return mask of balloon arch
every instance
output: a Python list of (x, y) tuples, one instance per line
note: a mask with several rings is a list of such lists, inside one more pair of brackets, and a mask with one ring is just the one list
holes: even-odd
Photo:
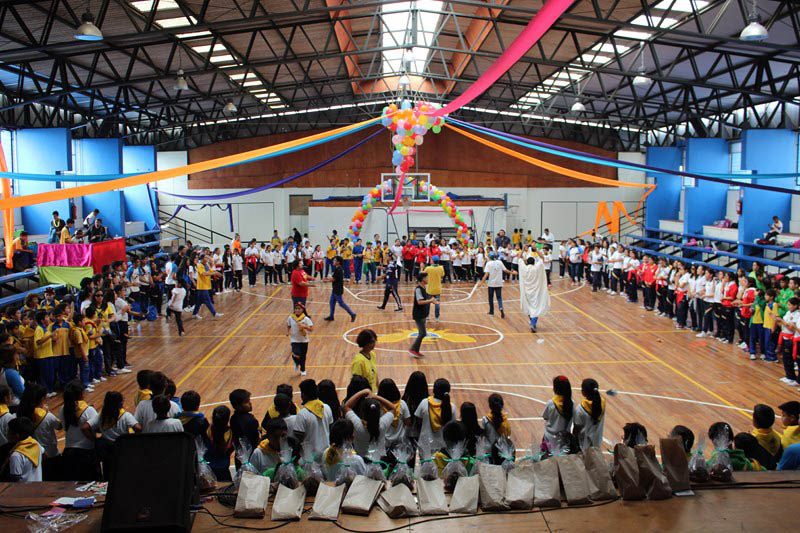
[[(454, 201), (442, 190), (433, 185), (423, 181), (420, 185), (421, 191), (429, 193), (429, 198), (434, 202), (439, 204), (442, 209), (451, 219), (456, 229), (456, 235), (458, 240), (462, 245), (467, 246), (470, 236), (470, 231), (463, 215), (458, 209)], [(392, 187), (389, 180), (371, 189), (362, 199), (361, 204), (353, 216), (349, 229), (349, 236), (352, 241), (359, 238), (366, 217), (381, 198), (381, 188), (388, 192)]]

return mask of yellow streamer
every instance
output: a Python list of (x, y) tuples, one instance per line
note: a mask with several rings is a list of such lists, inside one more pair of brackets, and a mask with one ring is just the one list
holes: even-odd
[(377, 117), (365, 121), (317, 134), (267, 147), (191, 164), (181, 167), (141, 174), (134, 176), (65, 189), (61, 189), (40, 193), (9, 198), (5, 196), (0, 202), (0, 209), (6, 210), (48, 202), (93, 194), (155, 182), (176, 177), (181, 175), (202, 172), (241, 162), (249, 159), (263, 156), (359, 128), (372, 123), (377, 123), (382, 117)]

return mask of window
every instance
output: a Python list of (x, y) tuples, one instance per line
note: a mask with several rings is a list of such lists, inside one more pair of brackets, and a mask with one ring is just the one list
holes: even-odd
[[(752, 170), (747, 170), (742, 168), (742, 141), (733, 141), (729, 143), (729, 173), (733, 174), (752, 175)], [(745, 183), (751, 183), (753, 178), (742, 178), (734, 178), (734, 181)], [(739, 186), (731, 186), (730, 189), (739, 189)]]
[(290, 198), (289, 215), (292, 216), (308, 216), (309, 212), (309, 203), (312, 199), (314, 195), (290, 195), (289, 200)]
[[(696, 184), (695, 178), (687, 177), (682, 175), (683, 186), (684, 188), (689, 187), (694, 187)], [(686, 149), (687, 148), (683, 147), (681, 153), (682, 162), (679, 168), (679, 172), (684, 172), (686, 168)]]

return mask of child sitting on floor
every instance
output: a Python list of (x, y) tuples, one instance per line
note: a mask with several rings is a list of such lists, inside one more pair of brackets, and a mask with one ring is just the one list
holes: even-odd
[[(715, 444), (715, 449), (712, 453), (710, 463), (713, 464), (718, 454), (723, 453), (727, 454), (731, 465), (734, 471), (749, 471), (754, 470), (754, 466), (742, 449), (733, 449), (734, 438), (734, 434), (730, 425), (725, 422), (716, 422), (709, 427), (708, 434), (708, 438)], [(717, 448), (717, 446), (726, 446), (722, 447)]]
[(781, 445), (785, 451), (789, 446), (800, 443), (800, 427), (799, 423), (800, 417), (800, 402), (796, 401), (789, 401), (779, 406), (781, 413), (781, 421), (784, 427), (784, 431), (781, 440)]
[(266, 471), (274, 468), (281, 464), (281, 459), (280, 454), (282, 443), (286, 443), (288, 430), (286, 422), (280, 418), (273, 418), (268, 421), (266, 427), (266, 438), (261, 441), (258, 446), (253, 452), (250, 459), (250, 463), (255, 467), (258, 472), (273, 479), (275, 475), (265, 474)]
[(354, 431), (353, 423), (349, 420), (342, 418), (333, 423), (330, 428), (330, 444), (322, 455), (322, 470), (327, 481), (335, 481), (339, 473), (345, 465), (349, 465), (353, 470), (356, 475), (364, 475), (366, 468), (363, 458), (357, 455), (353, 449)]
[(35, 482), (42, 482), (42, 462), (44, 451), (40, 444), (33, 438), (34, 426), (33, 422), (27, 417), (20, 417), (9, 421), (8, 429), (9, 442), (13, 443), (11, 454), (9, 458), (9, 473), (12, 481)]
[(152, 374), (151, 370), (144, 369), (137, 372), (136, 379), (138, 385), (138, 389), (134, 398), (134, 407), (137, 407), (142, 400), (150, 400), (152, 397), (152, 392), (150, 389), (150, 379)]
[(230, 467), (230, 457), (234, 449), (233, 444), (232, 433), (229, 424), (231, 414), (230, 410), (227, 406), (219, 405), (213, 410), (211, 418), (211, 424), (206, 433), (206, 445), (207, 449), (204, 458), (212, 469), (219, 481), (231, 481)]
[(191, 390), (181, 394), (181, 404), (184, 410), (177, 416), (183, 426), (184, 431), (191, 434), (193, 437), (204, 436), (209, 426), (204, 414), (199, 411), (201, 400), (201, 396), (195, 391)]
[(774, 458), (775, 462), (779, 461), (782, 452), (781, 441), (781, 435), (776, 432), (773, 428), (775, 417), (775, 412), (771, 407), (763, 404), (758, 404), (754, 406), (752, 418), (754, 428), (751, 434), (757, 439), (759, 444), (765, 450)]
[(670, 431), (669, 437), (674, 438), (678, 438), (681, 440), (683, 448), (687, 456), (687, 460), (691, 458), (693, 445), (695, 440), (695, 436), (691, 429), (682, 425), (677, 425)]

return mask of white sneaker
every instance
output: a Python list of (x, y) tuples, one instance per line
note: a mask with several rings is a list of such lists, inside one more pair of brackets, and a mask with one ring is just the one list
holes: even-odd
[(706, 336), (704, 332), (701, 332), (695, 335), (697, 336), (695, 337), (700, 338), (704, 338)]
[(46, 396), (47, 398), (51, 398), (56, 396), (56, 393), (54, 392), (49, 392), (51, 393), (47, 393)]
[(102, 376), (98, 379), (102, 382), (108, 381), (106, 380), (108, 379)]
[(616, 292), (612, 291), (609, 291), (609, 295), (616, 295)]
[(766, 356), (762, 354), (760, 357), (761, 360), (766, 360)]
[(788, 386), (797, 387), (799, 383), (793, 380), (789, 380), (786, 382)]
[(742, 349), (746, 349), (748, 347), (747, 343), (743, 342), (742, 342), (737, 346)]
[(751, 360), (755, 360), (758, 358), (754, 355), (756, 354), (750, 354), (750, 355), (749, 359)]
[(90, 385), (89, 385), (84, 388), (85, 393), (86, 392), (94, 392), (94, 387)]
[(786, 377), (782, 377), (781, 379), (780, 377), (780, 381), (785, 383), (789, 383), (793, 381)]
[(224, 313), (218, 312), (214, 315), (213, 315), (216, 319), (216, 317), (220, 317), (224, 316)]
[(307, 374), (307, 372), (305, 371), (301, 371), (300, 375), (302, 376), (306, 376)]
[(96, 384), (100, 383), (100, 380), (95, 378), (96, 379), (92, 379), (91, 383), (94, 384)]
[(199, 320), (203, 319), (201, 318), (203, 317), (198, 314), (196, 315), (192, 315), (194, 319)]
[(127, 368), (123, 368), (123, 369), (116, 370), (118, 374), (124, 374), (131, 373), (131, 370)]

